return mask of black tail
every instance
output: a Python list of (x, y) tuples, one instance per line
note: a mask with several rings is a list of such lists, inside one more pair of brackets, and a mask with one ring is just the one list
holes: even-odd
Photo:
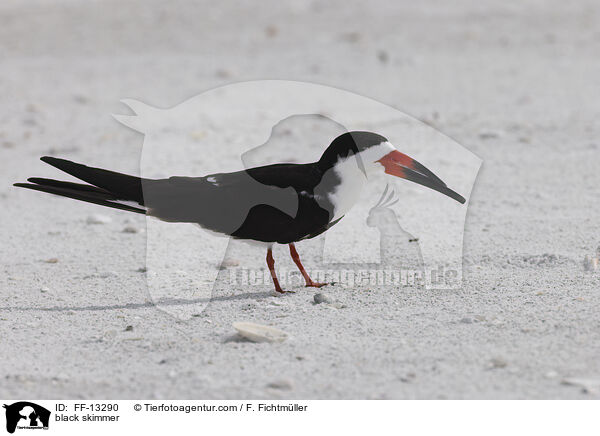
[(45, 156), (41, 160), (73, 176), (90, 184), (83, 184), (40, 178), (31, 178), (27, 180), (31, 183), (15, 183), (14, 186), (50, 193), (108, 207), (144, 214), (147, 210), (120, 203), (117, 201), (133, 201), (144, 207), (141, 178), (102, 169), (90, 167), (62, 159)]

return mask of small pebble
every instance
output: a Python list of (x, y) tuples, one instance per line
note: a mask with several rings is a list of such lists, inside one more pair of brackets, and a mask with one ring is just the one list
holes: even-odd
[(133, 326), (131, 325), (127, 325), (129, 326), (126, 326), (125, 330), (124, 331), (130, 332), (128, 331), (133, 331)]
[(355, 43), (359, 42), (362, 38), (362, 35), (358, 32), (353, 31), (355, 32), (348, 32), (341, 35), (340, 36), (343, 41), (350, 43)]
[(50, 264), (54, 264), (58, 263), (58, 258), (51, 258), (46, 260), (45, 261), (45, 262)]
[(80, 95), (74, 95), (73, 98), (74, 101), (80, 104), (86, 104), (90, 101), (89, 100), (86, 96)]
[(196, 141), (200, 141), (204, 138), (206, 137), (206, 133), (203, 131), (193, 131), (195, 132), (191, 132), (190, 135), (191, 139), (195, 140)]
[(294, 386), (293, 387), (293, 382), (289, 379), (280, 379), (282, 380), (277, 380), (272, 382), (267, 385), (267, 387), (274, 389), (283, 390), (292, 390)]
[(135, 227), (131, 226), (127, 226), (121, 231), (124, 233), (134, 234), (140, 232), (138, 231), (140, 230)]
[(503, 359), (498, 357), (490, 359), (490, 363), (492, 368), (504, 368), (509, 364)]
[(400, 377), (399, 379), (404, 383), (410, 383), (414, 381), (416, 377), (416, 375), (414, 372), (410, 372), (405, 375)]
[(43, 293), (46, 293), (50, 291), (50, 289), (49, 288), (44, 286), (45, 287), (43, 287), (39, 290)]
[(389, 59), (389, 57), (388, 53), (384, 50), (379, 50), (377, 54), (377, 56), (380, 62), (385, 64), (388, 63)]
[(37, 113), (39, 112), (39, 108), (34, 104), (32, 103), (28, 103), (26, 106), (26, 111), (29, 112), (33, 113)]
[(267, 37), (272, 38), (276, 37), (278, 35), (279, 31), (277, 27), (273, 25), (270, 25), (265, 28), (265, 33)]
[(111, 222), (111, 218), (108, 217), (103, 215), (95, 214), (87, 217), (86, 222), (88, 224), (93, 225), (106, 224)]
[(482, 139), (491, 139), (500, 137), (501, 135), (499, 132), (495, 131), (483, 131), (479, 133), (479, 138)]
[(314, 295), (313, 299), (315, 304), (319, 304), (324, 303), (330, 304), (334, 302), (333, 301), (328, 295), (320, 293), (318, 293)]
[(108, 339), (116, 337), (117, 333), (116, 330), (112, 329), (111, 330), (107, 330), (104, 334), (104, 337)]
[(220, 78), (229, 78), (233, 75), (232, 74), (229, 70), (223, 69), (218, 69), (216, 72), (216, 76)]

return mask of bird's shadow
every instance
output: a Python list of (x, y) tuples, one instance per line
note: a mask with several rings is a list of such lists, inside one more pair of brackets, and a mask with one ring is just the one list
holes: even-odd
[(98, 311), (128, 309), (136, 309), (166, 306), (182, 306), (200, 304), (207, 304), (213, 302), (243, 300), (269, 297), (273, 295), (269, 292), (253, 292), (233, 295), (216, 296), (208, 298), (184, 299), (179, 298), (173, 299), (164, 298), (154, 302), (132, 303), (108, 305), (69, 306), (41, 307), (20, 307), (16, 306), (10, 307), (0, 307), (0, 311), (7, 311), (11, 310), (28, 311), (54, 312), (73, 311)]

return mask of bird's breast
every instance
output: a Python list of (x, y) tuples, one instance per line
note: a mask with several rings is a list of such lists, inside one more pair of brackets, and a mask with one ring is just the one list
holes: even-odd
[(338, 183), (330, 183), (331, 185), (327, 190), (327, 199), (331, 204), (333, 211), (333, 215), (330, 221), (334, 221), (338, 220), (350, 210), (359, 199), (362, 191), (367, 181), (366, 176), (356, 165), (354, 161), (349, 160), (345, 162), (337, 165), (332, 170), (333, 174), (329, 177)]

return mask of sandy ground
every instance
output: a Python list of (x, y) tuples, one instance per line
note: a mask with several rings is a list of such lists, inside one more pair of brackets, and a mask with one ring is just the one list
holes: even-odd
[[(379, 398), (597, 398), (600, 381), (600, 273), (583, 273), (582, 260), (599, 246), (600, 187), (599, 160), (600, 12), (597, 2), (400, 2), (286, 2), (260, 2), (261, 6), (199, 2), (67, 1), (4, 1), (0, 5), (0, 203), (1, 209), (0, 398), (293, 398), (338, 399)], [(37, 161), (40, 155), (51, 154), (124, 172), (139, 173), (142, 136), (116, 122), (109, 114), (123, 112), (120, 98), (136, 98), (159, 107), (169, 107), (210, 88), (236, 81), (274, 78), (308, 81), (338, 87), (382, 101), (433, 125), (484, 160), (470, 200), (464, 238), (464, 285), (461, 290), (429, 291), (419, 287), (327, 288), (323, 291), (346, 307), (338, 308), (311, 304), (315, 291), (302, 289), (284, 298), (271, 297), (269, 289), (221, 288), (202, 313), (188, 321), (179, 321), (150, 303), (144, 272), (146, 241), (144, 218), (10, 187), (29, 176), (57, 176), (57, 172)], [(256, 344), (239, 340), (231, 326), (236, 320), (269, 323), (291, 334), (282, 344)], [(111, 219), (105, 224), (89, 225), (86, 218), (98, 213)], [(564, 384), (565, 378), (585, 378), (588, 389)], [(309, 266), (313, 260), (309, 243), (303, 250)], [(122, 233), (127, 226), (139, 232)]]

